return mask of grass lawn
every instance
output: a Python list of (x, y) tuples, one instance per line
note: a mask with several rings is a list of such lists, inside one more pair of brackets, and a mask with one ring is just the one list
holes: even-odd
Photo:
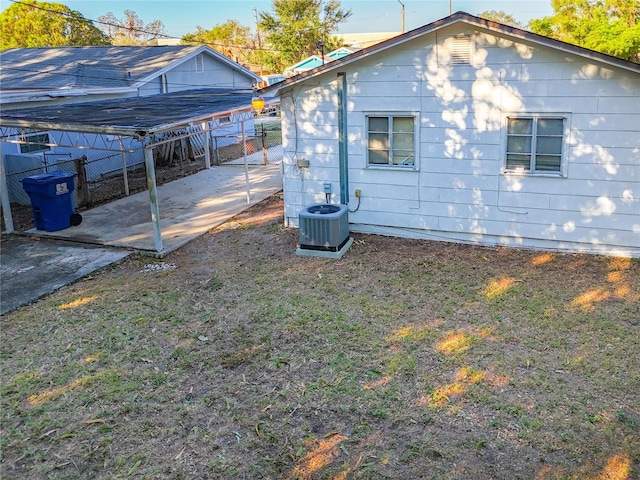
[(341, 261), (295, 256), (297, 231), (282, 228), (282, 202), (276, 195), (162, 260), (136, 256), (60, 290), (31, 305), (1, 317), (1, 475), (3, 479), (311, 479), (632, 480), (640, 478), (640, 262), (628, 259), (479, 247), (355, 234), (355, 243)]

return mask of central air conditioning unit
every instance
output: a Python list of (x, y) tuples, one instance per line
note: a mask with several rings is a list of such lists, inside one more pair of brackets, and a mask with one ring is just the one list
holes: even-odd
[(327, 257), (332, 258), (341, 258), (351, 245), (353, 240), (349, 235), (348, 210), (347, 205), (318, 204), (308, 207), (299, 213), (299, 247), (296, 252), (298, 255)]

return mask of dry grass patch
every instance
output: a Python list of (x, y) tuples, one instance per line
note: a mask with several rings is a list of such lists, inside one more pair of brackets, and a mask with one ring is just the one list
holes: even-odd
[(341, 261), (295, 256), (297, 231), (282, 227), (282, 204), (277, 195), (162, 260), (172, 268), (148, 268), (149, 257), (132, 258), (2, 317), (2, 477), (9, 479), (147, 478), (186, 479), (441, 479), (632, 480), (640, 477), (640, 263), (626, 259), (498, 249), (362, 235)]

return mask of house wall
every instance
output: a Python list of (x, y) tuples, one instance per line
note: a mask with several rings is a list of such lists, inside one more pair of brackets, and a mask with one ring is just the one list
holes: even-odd
[(139, 89), (140, 96), (175, 92), (200, 88), (219, 88), (252, 89), (252, 80), (246, 76), (232, 70), (228, 65), (209, 55), (203, 53), (203, 71), (196, 71), (196, 58), (192, 57), (168, 71), (166, 77), (167, 92), (162, 92), (162, 77), (158, 76), (155, 80), (149, 82)]
[[(349, 214), (351, 230), (465, 242), (640, 256), (640, 82), (637, 74), (546, 47), (517, 43), (491, 32), (458, 25), (443, 29), (344, 67), (347, 77), (348, 127), (349, 209), (356, 210), (355, 188), (363, 192), (358, 210)], [(298, 226), (298, 213), (310, 204), (324, 202), (324, 182), (332, 183), (332, 203), (340, 202), (338, 143), (337, 79), (333, 71), (281, 92), (285, 166), (285, 216), (288, 225)], [(506, 116), (515, 113), (559, 113), (567, 118), (563, 176), (505, 174)], [(366, 113), (416, 113), (416, 170), (366, 167)], [(452, 65), (450, 51), (451, 37), (463, 32), (472, 35), (471, 65)], [(309, 159), (310, 168), (297, 167), (297, 160)]]

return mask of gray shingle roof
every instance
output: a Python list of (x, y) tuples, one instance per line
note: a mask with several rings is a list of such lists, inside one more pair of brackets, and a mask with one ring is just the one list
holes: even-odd
[(127, 87), (176, 61), (180, 60), (202, 47), (198, 46), (121, 46), (117, 47), (69, 47), (47, 48), (28, 48), (12, 49), (0, 52), (0, 89), (5, 90), (35, 90), (69, 88), (110, 88)]

